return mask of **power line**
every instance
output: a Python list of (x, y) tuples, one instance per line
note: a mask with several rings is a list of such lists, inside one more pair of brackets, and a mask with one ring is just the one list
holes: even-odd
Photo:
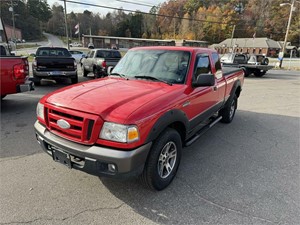
[[(166, 15), (163, 14), (149, 13), (144, 12), (140, 11), (127, 9), (121, 8), (112, 7), (100, 5), (98, 5), (90, 3), (81, 2), (70, 0), (66, 0), (66, 2), (74, 4), (78, 4), (81, 5), (97, 7), (102, 8), (117, 10), (121, 10), (133, 13), (138, 13), (146, 15), (160, 16), (161, 17), (176, 19), (180, 19), (192, 21), (203, 22), (219, 24), (227, 24), (232, 25), (232, 23), (228, 23), (213, 21), (198, 19), (192, 19), (183, 17)], [(65, 1), (63, 0), (58, 0), (61, 1)]]
[(138, 5), (150, 7), (153, 7), (155, 5), (147, 4), (149, 3), (135, 2), (124, 0), (117, 0), (115, 1), (122, 2), (130, 4)]

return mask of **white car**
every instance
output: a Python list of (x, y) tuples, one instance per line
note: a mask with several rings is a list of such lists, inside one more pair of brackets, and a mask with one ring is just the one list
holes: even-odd
[(75, 43), (70, 43), (70, 47), (82, 47), (82, 44), (77, 42), (73, 42)]
[(72, 56), (76, 61), (78, 63), (80, 63), (82, 59), (83, 58), (85, 57), (85, 53), (81, 51), (69, 50), (71, 51), (69, 51)]

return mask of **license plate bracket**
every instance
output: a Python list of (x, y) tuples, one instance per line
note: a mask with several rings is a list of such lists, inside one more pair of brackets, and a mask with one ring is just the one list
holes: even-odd
[(54, 161), (62, 164), (66, 166), (71, 169), (72, 168), (70, 156), (69, 154), (59, 150), (56, 148), (51, 147), (52, 151), (52, 156)]
[(62, 74), (62, 72), (60, 71), (54, 71), (50, 72), (50, 75), (57, 76), (63, 75)]

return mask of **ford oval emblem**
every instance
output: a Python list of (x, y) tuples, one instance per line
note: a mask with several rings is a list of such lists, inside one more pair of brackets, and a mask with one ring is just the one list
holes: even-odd
[(63, 119), (59, 119), (57, 122), (57, 124), (60, 128), (65, 129), (69, 129), (71, 126), (68, 122)]

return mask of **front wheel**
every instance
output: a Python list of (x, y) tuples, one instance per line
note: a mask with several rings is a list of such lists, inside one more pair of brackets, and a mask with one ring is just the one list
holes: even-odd
[(147, 160), (145, 166), (144, 170), (141, 176), (143, 182), (150, 188), (156, 190), (162, 190), (168, 186), (172, 181), (176, 174), (178, 169), (181, 157), (182, 144), (180, 135), (177, 131), (171, 128), (167, 128), (155, 141), (152, 147)]
[(237, 108), (237, 97), (235, 94), (234, 97), (230, 99), (228, 103), (226, 104), (224, 108), (220, 110), (219, 115), (222, 116), (221, 122), (225, 123), (229, 123), (232, 122), (233, 119)]

